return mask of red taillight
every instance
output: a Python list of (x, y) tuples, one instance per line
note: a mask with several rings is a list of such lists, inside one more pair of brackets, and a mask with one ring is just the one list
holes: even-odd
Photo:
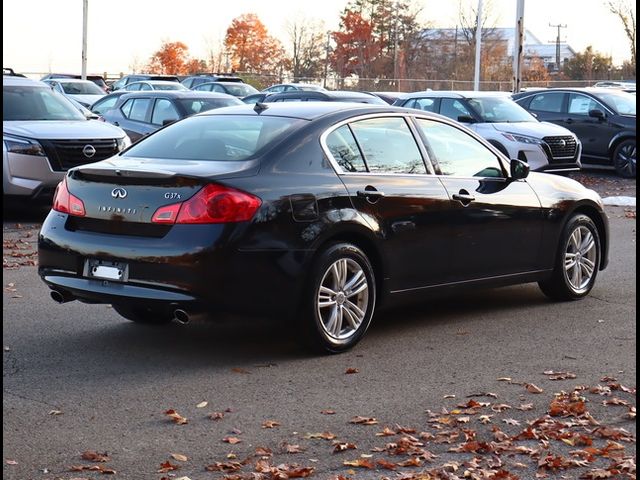
[(83, 202), (77, 197), (73, 195), (68, 191), (66, 179), (65, 177), (58, 185), (55, 192), (53, 203), (53, 210), (77, 216), (85, 216), (85, 210)]
[(172, 223), (193, 224), (242, 222), (250, 220), (261, 205), (261, 199), (247, 193), (216, 184), (209, 184), (203, 188), (194, 196), (186, 202), (168, 205), (160, 208), (153, 215), (152, 222), (174, 224)]

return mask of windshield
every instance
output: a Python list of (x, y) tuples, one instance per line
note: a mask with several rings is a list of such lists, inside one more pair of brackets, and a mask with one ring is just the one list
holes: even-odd
[(273, 144), (286, 136), (287, 132), (303, 122), (303, 120), (290, 118), (247, 115), (207, 115), (191, 117), (177, 122), (140, 141), (125, 152), (123, 157), (137, 157), (159, 159), (210, 161), (239, 161), (249, 159), (262, 149)]
[(243, 97), (247, 95), (253, 94), (259, 91), (250, 85), (246, 84), (228, 84), (230, 85), (225, 84), (224, 86), (229, 93), (230, 94), (236, 96), (241, 96)]
[(49, 120), (85, 120), (85, 118), (68, 100), (61, 95), (54, 92), (47, 86), (33, 85), (8, 86), (4, 84), (3, 89), (3, 121)]
[(513, 101), (507, 98), (493, 97), (470, 98), (468, 102), (471, 106), (484, 122), (491, 123), (495, 123), (528, 122), (537, 122), (536, 118)]
[(598, 97), (602, 99), (605, 103), (615, 110), (618, 114), (625, 115), (636, 115), (636, 97), (625, 92), (612, 92), (610, 93), (599, 93)]
[(94, 83), (89, 81), (85, 82), (64, 82), (60, 81), (59, 83), (66, 94), (96, 95), (103, 95), (106, 93)]
[(189, 90), (185, 86), (177, 82), (171, 82), (167, 83), (162, 83), (164, 84), (157, 83), (153, 83), (152, 85), (155, 90)]

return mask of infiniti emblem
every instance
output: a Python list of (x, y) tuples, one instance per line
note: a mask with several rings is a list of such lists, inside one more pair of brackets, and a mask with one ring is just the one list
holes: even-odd
[(123, 188), (119, 187), (112, 189), (111, 196), (114, 198), (125, 198), (127, 195), (127, 191)]
[(95, 155), (96, 151), (95, 147), (89, 144), (88, 144), (86, 145), (85, 145), (82, 151), (86, 158), (91, 158)]

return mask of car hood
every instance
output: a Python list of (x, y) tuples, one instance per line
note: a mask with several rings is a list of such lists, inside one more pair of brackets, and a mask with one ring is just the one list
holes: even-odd
[(91, 105), (100, 99), (106, 95), (101, 95), (95, 94), (97, 95), (68, 94), (67, 96), (86, 106)]
[(488, 124), (496, 130), (507, 133), (512, 133), (530, 136), (536, 138), (540, 138), (548, 136), (575, 136), (572, 132), (565, 128), (548, 122), (518, 122), (508, 123), (492, 123)]
[(3, 133), (8, 134), (37, 139), (81, 139), (85, 138), (96, 139), (121, 138), (125, 136), (124, 131), (118, 127), (104, 122), (89, 120), (47, 121), (3, 121)]

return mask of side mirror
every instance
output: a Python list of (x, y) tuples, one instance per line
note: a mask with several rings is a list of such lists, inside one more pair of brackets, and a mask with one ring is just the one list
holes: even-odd
[(460, 115), (457, 117), (457, 121), (461, 123), (475, 123), (475, 121), (471, 116), (467, 115)]
[(518, 159), (511, 159), (510, 164), (510, 172), (512, 179), (516, 180), (525, 178), (529, 175), (530, 169), (528, 164)]
[(605, 116), (604, 112), (598, 109), (593, 109), (589, 111), (589, 117), (591, 117), (596, 118), (600, 120), (604, 120)]

